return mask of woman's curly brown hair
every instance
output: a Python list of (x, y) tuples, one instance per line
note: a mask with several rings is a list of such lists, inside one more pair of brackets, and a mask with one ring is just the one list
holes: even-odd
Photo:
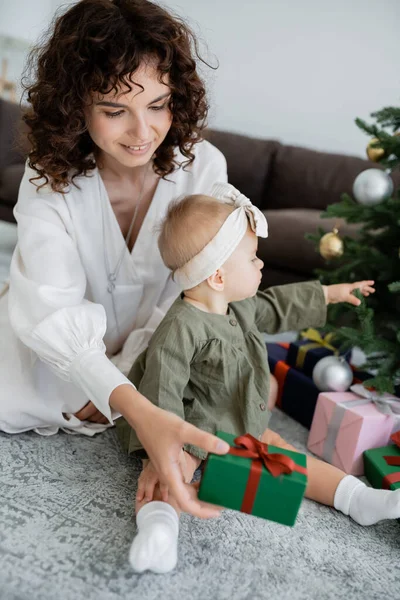
[(134, 73), (145, 59), (156, 57), (160, 81), (168, 72), (171, 91), (170, 106), (173, 118), (170, 130), (155, 154), (154, 171), (163, 178), (175, 169), (174, 150), (177, 146), (186, 159), (185, 166), (194, 161), (193, 145), (200, 140), (208, 110), (204, 85), (197, 72), (194, 54), (201, 60), (194, 35), (184, 22), (148, 0), (81, 0), (55, 21), (50, 30), (51, 36), (31, 52), (28, 64), (28, 73), (33, 72), (34, 82), (25, 86), (31, 106), (23, 118), (29, 129), (30, 150), (27, 164), (39, 174), (32, 180), (45, 179), (41, 186), (50, 182), (53, 191), (62, 192), (74, 178), (95, 168), (92, 154), (96, 148), (87, 131), (84, 112), (88, 96), (94, 92), (106, 94), (125, 84), (130, 91)]

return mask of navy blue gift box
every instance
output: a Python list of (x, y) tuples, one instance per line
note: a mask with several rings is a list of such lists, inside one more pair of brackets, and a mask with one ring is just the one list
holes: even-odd
[(279, 391), (276, 406), (298, 422), (310, 429), (318, 397), (320, 392), (310, 377), (287, 364), (287, 359), (289, 344), (267, 343), (268, 360), (271, 373), (275, 376), (278, 382)]
[[(327, 341), (327, 337), (324, 338), (317, 330), (311, 329), (307, 331), (310, 332), (311, 338), (305, 337), (289, 344), (286, 362), (290, 366), (300, 371), (309, 377), (312, 377), (312, 373), (315, 366), (322, 358), (333, 355), (342, 356), (349, 362), (351, 358), (351, 350), (344, 352), (340, 352), (333, 343)], [(303, 333), (306, 337), (307, 332)], [(328, 338), (329, 341), (329, 333)]]

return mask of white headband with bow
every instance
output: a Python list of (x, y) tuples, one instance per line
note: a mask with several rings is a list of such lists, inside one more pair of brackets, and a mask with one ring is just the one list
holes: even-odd
[(211, 191), (210, 196), (223, 202), (237, 207), (228, 217), (213, 239), (196, 255), (182, 267), (173, 272), (173, 280), (184, 290), (193, 288), (209, 277), (222, 266), (235, 250), (246, 233), (249, 224), (258, 237), (268, 237), (268, 225), (264, 214), (252, 204), (250, 200), (229, 183), (215, 183)]

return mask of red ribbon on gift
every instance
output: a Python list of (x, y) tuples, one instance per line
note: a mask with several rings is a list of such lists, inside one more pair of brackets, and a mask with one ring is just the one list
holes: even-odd
[[(282, 404), (282, 399), (285, 382), (288, 373), (291, 367), (283, 361), (278, 361), (275, 366), (273, 373), (277, 380), (278, 384), (278, 395), (276, 403), (277, 407), (281, 408)], [(279, 345), (286, 349), (290, 348), (288, 343), (279, 343)]]
[(228, 453), (233, 455), (252, 459), (250, 471), (240, 511), (251, 514), (253, 507), (262, 471), (264, 465), (272, 476), (276, 477), (283, 474), (289, 474), (295, 471), (307, 475), (307, 468), (299, 466), (287, 455), (276, 453), (272, 453), (268, 451), (268, 444), (262, 443), (249, 433), (238, 437), (234, 441), (236, 445), (242, 447), (231, 447)]
[(400, 447), (400, 431), (395, 432), (397, 433), (392, 434), (390, 439), (399, 447)]
[[(400, 482), (400, 470), (391, 474), (386, 475), (383, 479), (382, 484), (382, 489), (389, 489), (391, 484), (398, 483)], [(383, 456), (384, 459), (389, 466), (400, 466), (400, 456)], [(400, 430), (391, 436), (391, 440), (398, 446), (400, 447)]]

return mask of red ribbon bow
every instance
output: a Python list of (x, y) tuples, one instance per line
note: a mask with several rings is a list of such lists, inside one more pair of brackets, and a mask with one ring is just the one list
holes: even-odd
[(242, 447), (230, 447), (229, 454), (246, 458), (251, 458), (252, 462), (248, 479), (240, 511), (251, 514), (262, 472), (263, 464), (272, 475), (276, 477), (282, 474), (289, 474), (295, 471), (307, 475), (307, 469), (296, 464), (293, 459), (286, 455), (278, 453), (270, 453), (268, 450), (268, 444), (262, 443), (249, 433), (238, 437), (234, 441), (236, 445)]
[[(400, 471), (398, 471), (387, 475), (383, 478), (382, 485), (383, 489), (389, 489), (391, 484), (398, 483), (400, 482)], [(400, 466), (400, 456), (384, 456), (383, 458), (389, 466)], [(400, 430), (391, 436), (391, 440), (398, 446), (400, 447)]]
[(400, 431), (397, 431), (397, 432), (391, 435), (391, 439), (396, 445), (400, 447)]

